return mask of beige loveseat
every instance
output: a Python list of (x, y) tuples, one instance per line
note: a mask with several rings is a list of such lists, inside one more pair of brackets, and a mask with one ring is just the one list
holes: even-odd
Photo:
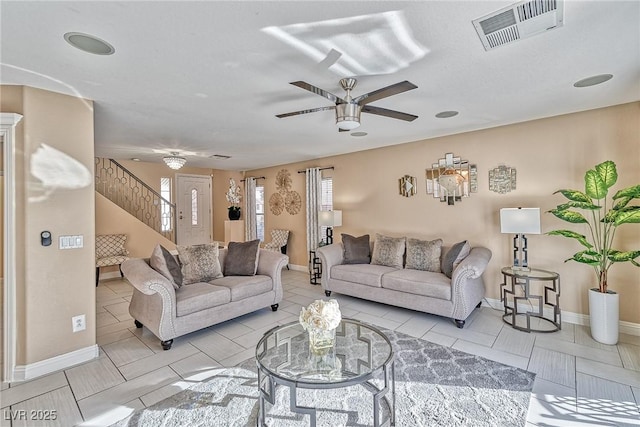
[[(447, 317), (454, 319), (458, 328), (463, 328), (466, 319), (475, 308), (480, 306), (485, 293), (485, 288), (482, 275), (491, 257), (491, 251), (483, 247), (473, 247), (468, 254), (452, 272), (451, 279), (442, 273), (369, 264), (343, 264), (343, 243), (336, 243), (318, 249), (317, 253), (322, 263), (323, 271), (321, 283), (326, 295), (330, 296), (333, 292)], [(443, 255), (448, 248), (442, 247)]]
[[(182, 286), (178, 289), (165, 277), (151, 267), (147, 259), (129, 259), (122, 264), (122, 271), (134, 289), (129, 311), (137, 327), (145, 326), (161, 340), (162, 347), (166, 350), (170, 349), (174, 338), (269, 306), (275, 312), (283, 296), (281, 280), (281, 269), (288, 264), (288, 256), (260, 248), (258, 255), (257, 274), (249, 276), (227, 276), (212, 280), (207, 283), (194, 283)], [(220, 249), (219, 254), (220, 265), (224, 267), (227, 249)]]

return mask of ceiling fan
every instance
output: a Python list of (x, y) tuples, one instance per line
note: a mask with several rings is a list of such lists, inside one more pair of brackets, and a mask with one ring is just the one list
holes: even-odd
[(281, 118), (321, 111), (330, 110), (335, 110), (336, 114), (336, 124), (339, 128), (339, 131), (350, 131), (360, 126), (360, 116), (361, 112), (369, 113), (407, 121), (414, 121), (418, 116), (401, 112), (368, 105), (369, 103), (410, 90), (417, 88), (417, 86), (408, 81), (401, 82), (352, 98), (351, 92), (355, 87), (358, 81), (354, 78), (344, 78), (339, 81), (341, 86), (346, 92), (346, 96), (342, 98), (310, 84), (302, 81), (291, 82), (291, 84), (326, 98), (335, 103), (334, 106), (322, 107), (275, 115), (276, 117)]

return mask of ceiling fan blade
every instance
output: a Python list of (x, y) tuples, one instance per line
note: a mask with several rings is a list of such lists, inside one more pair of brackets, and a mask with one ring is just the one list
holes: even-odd
[(372, 106), (364, 106), (361, 111), (367, 113), (374, 114), (407, 121), (412, 121), (419, 117), (414, 115), (393, 110), (386, 109), (378, 107)]
[(304, 114), (321, 111), (330, 110), (335, 109), (335, 106), (326, 106), (328, 107), (323, 107), (311, 109), (304, 110), (276, 115), (276, 117), (281, 118)]
[(289, 82), (293, 85), (309, 91), (316, 94), (326, 98), (335, 103), (346, 103), (345, 100), (331, 93), (310, 84), (303, 81)]
[(353, 99), (353, 101), (361, 105), (364, 105), (375, 101), (384, 98), (417, 88), (417, 86), (412, 83), (408, 81), (404, 81), (365, 94)]

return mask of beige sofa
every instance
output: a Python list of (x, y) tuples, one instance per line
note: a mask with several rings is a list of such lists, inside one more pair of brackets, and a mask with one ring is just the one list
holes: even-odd
[[(327, 296), (334, 292), (442, 316), (454, 319), (458, 328), (463, 328), (466, 319), (476, 307), (480, 306), (485, 293), (485, 287), (482, 276), (491, 257), (491, 251), (483, 247), (472, 247), (468, 256), (453, 270), (450, 280), (445, 274), (419, 270), (401, 269), (381, 265), (365, 264), (343, 264), (343, 247), (342, 242), (318, 248), (317, 253), (322, 263), (323, 272), (321, 280), (321, 284)], [(444, 247), (442, 253), (447, 252)]]
[[(161, 340), (162, 347), (166, 350), (170, 349), (174, 338), (269, 306), (275, 312), (283, 296), (281, 280), (281, 272), (288, 262), (288, 256), (260, 248), (256, 276), (228, 276), (216, 279), (206, 283), (197, 283), (181, 286), (177, 291), (169, 280), (152, 268), (146, 259), (129, 259), (122, 264), (122, 270), (126, 279), (131, 283), (134, 289), (129, 311), (138, 328), (145, 326)], [(227, 249), (220, 249), (219, 254), (220, 265), (224, 265)]]

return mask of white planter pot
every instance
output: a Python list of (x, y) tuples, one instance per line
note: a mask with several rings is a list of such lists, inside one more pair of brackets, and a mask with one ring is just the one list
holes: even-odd
[(619, 295), (611, 290), (604, 293), (599, 292), (597, 288), (589, 289), (589, 300), (590, 320), (591, 334), (594, 340), (604, 344), (613, 345), (617, 344), (618, 340), (619, 326)]

